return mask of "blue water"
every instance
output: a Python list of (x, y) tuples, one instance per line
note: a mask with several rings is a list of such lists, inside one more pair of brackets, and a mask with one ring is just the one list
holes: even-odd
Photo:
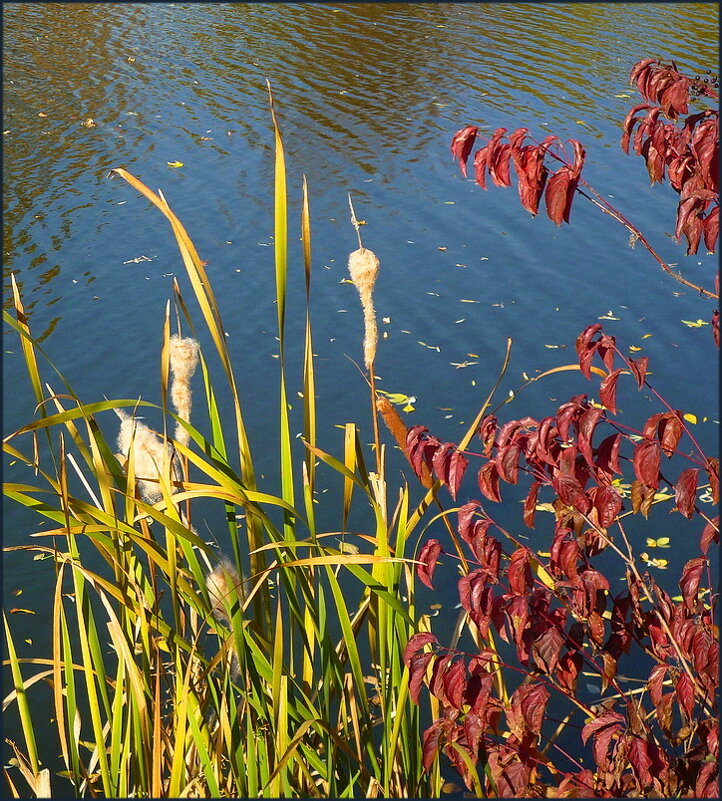
[[(452, 135), (466, 124), (479, 125), (482, 133), (525, 126), (538, 140), (549, 134), (582, 140), (588, 155), (583, 177), (644, 231), (660, 254), (693, 282), (711, 288), (716, 256), (688, 256), (673, 240), (677, 195), (666, 185), (650, 187), (644, 163), (619, 149), (620, 122), (639, 97), (628, 82), (629, 68), (642, 57), (670, 58), (691, 74), (717, 68), (718, 4), (587, 3), (569, 4), (22, 4), (4, 4), (4, 307), (11, 308), (9, 275), (16, 274), (34, 333), (83, 401), (122, 396), (159, 401), (159, 349), (165, 305), (176, 277), (187, 300), (192, 296), (170, 229), (160, 214), (124, 182), (107, 180), (108, 170), (121, 165), (164, 194), (196, 244), (218, 296), (258, 471), (271, 491), (277, 486), (276, 418), (278, 374), (273, 254), (273, 142), (266, 79), (272, 86), (287, 155), (290, 242), (287, 335), (291, 401), (301, 386), (304, 278), (299, 238), (302, 175), (309, 186), (313, 258), (312, 292), (321, 447), (341, 455), (343, 422), (358, 421), (366, 442), (371, 439), (367, 388), (352, 361), (362, 362), (362, 322), (356, 291), (345, 281), (347, 256), (358, 244), (348, 216), (347, 193), (352, 192), (365, 244), (377, 253), (383, 266), (374, 297), (383, 333), (376, 366), (381, 388), (417, 398), (406, 423), (427, 425), (442, 441), (461, 438), (498, 374), (508, 336), (513, 339), (512, 361), (498, 397), (519, 387), (524, 375), (575, 362), (574, 338), (598, 319), (622, 346), (649, 356), (654, 385), (673, 406), (696, 416), (695, 436), (710, 453), (716, 453), (718, 436), (717, 354), (708, 325), (690, 328), (681, 321), (709, 320), (714, 306), (667, 276), (639, 244), (631, 250), (627, 231), (578, 197), (569, 224), (558, 228), (542, 214), (534, 219), (520, 207), (515, 189), (482, 189), (460, 175), (448, 152)], [(4, 435), (32, 420), (34, 403), (15, 335), (4, 335)], [(531, 385), (503, 415), (544, 417), (575, 392), (590, 391), (591, 384), (565, 374)], [(5, 557), (5, 606), (17, 604), (10, 592), (25, 587), (36, 644), (42, 640), (47, 594), (33, 595), (38, 565), (17, 552)], [(5, 504), (5, 545), (25, 544), (38, 522)], [(645, 394), (626, 394), (622, 417), (637, 423), (660, 408)], [(337, 530), (341, 503), (333, 476), (320, 474), (330, 485), (320, 524)], [(222, 511), (209, 510), (206, 527), (222, 531)], [(663, 514), (659, 531), (673, 535), (676, 521)], [(43, 374), (57, 391), (61, 383), (46, 368)], [(453, 581), (441, 600), (455, 602)], [(22, 617), (12, 620), (21, 642)], [(516, 508), (507, 518), (521, 528)], [(392, 455), (390, 472), (404, 463)]]

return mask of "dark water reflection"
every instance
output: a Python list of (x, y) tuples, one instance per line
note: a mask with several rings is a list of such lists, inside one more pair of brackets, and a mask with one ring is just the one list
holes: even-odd
[[(344, 283), (347, 253), (356, 246), (345, 197), (352, 190), (358, 214), (367, 220), (363, 239), (382, 259), (375, 300), (385, 333), (377, 362), (382, 388), (419, 398), (408, 423), (425, 423), (442, 439), (458, 438), (496, 377), (507, 335), (514, 339), (514, 357), (502, 393), (519, 386), (521, 375), (574, 361), (573, 342), (581, 329), (601, 316), (608, 331), (650, 357), (657, 387), (677, 407), (698, 415), (697, 438), (714, 453), (718, 438), (716, 377), (700, 380), (716, 357), (708, 327), (688, 329), (681, 320), (709, 319), (712, 307), (666, 277), (644, 252), (627, 248), (627, 233), (592, 208), (577, 201), (570, 226), (557, 227), (522, 212), (514, 190), (482, 190), (461, 178), (447, 150), (454, 131), (471, 122), (485, 132), (524, 125), (539, 139), (550, 133), (582, 140), (589, 154), (584, 176), (648, 234), (661, 254), (695, 282), (711, 286), (714, 257), (688, 257), (671, 241), (677, 197), (666, 187), (649, 187), (644, 165), (619, 151), (620, 121), (637, 98), (628, 83), (629, 67), (642, 56), (672, 59), (692, 73), (718, 64), (718, 3), (298, 3), (4, 3), (3, 11), (4, 75), (4, 305), (10, 308), (9, 275), (15, 273), (35, 333), (84, 401), (103, 396), (158, 398), (158, 354), (163, 312), (174, 275), (191, 296), (170, 232), (162, 218), (127, 186), (105, 179), (109, 168), (123, 165), (153, 188), (160, 186), (206, 260), (239, 374), (248, 376), (241, 393), (259, 468), (273, 482), (277, 472), (273, 418), (277, 392), (273, 257), (272, 143), (266, 80), (272, 84), (287, 152), (290, 203), (289, 360), (299, 378), (303, 271), (298, 242), (301, 176), (309, 178), (313, 240), (313, 293), (322, 445), (338, 454), (342, 440), (336, 424), (356, 419), (368, 433), (365, 385), (347, 356), (360, 360), (361, 318), (353, 288)], [(14, 336), (4, 336), (4, 434), (28, 422), (34, 406)], [(570, 395), (567, 379), (536, 384), (508, 413), (544, 416)], [(15, 509), (7, 509), (7, 540), (24, 543), (33, 525)], [(34, 568), (14, 558), (13, 584), (28, 585)], [(639, 395), (637, 411), (657, 411), (650, 399)], [(681, 380), (676, 351), (684, 354), (688, 375)], [(328, 526), (338, 526), (336, 504), (327, 510)], [(673, 527), (665, 516), (659, 532)]]

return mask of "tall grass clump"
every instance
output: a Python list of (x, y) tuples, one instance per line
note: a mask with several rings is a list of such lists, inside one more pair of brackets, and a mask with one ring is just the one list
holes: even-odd
[[(286, 173), (282, 138), (271, 98), (275, 145), (274, 189), (276, 297), (280, 346), (278, 440), (281, 493), (266, 492), (257, 482), (237, 376), (224, 338), (220, 307), (192, 240), (160, 191), (154, 192), (122, 167), (110, 171), (150, 201), (171, 225), (202, 324), (190, 314), (178, 283), (174, 287), (179, 332), (170, 334), (170, 302), (161, 326), (161, 402), (123, 398), (85, 401), (64, 382), (55, 388), (42, 377), (48, 367), (60, 375), (30, 330), (19, 290), (13, 282), (15, 315), (4, 312), (5, 322), (18, 336), (37, 405), (34, 420), (3, 438), (7, 457), (26, 467), (27, 482), (7, 482), (6, 498), (25, 507), (38, 524), (10, 558), (40, 558), (37, 583), (52, 594), (52, 638), (35, 657), (20, 657), (6, 616), (7, 659), (12, 685), (3, 710), (19, 722), (20, 741), (8, 743), (15, 756), (4, 774), (9, 795), (42, 797), (59, 792), (96, 797), (388, 797), (439, 796), (443, 782), (438, 766), (425, 770), (421, 734), (439, 710), (436, 699), (421, 707), (412, 701), (419, 688), (411, 686), (403, 652), (412, 635), (431, 630), (431, 619), (417, 611), (414, 558), (426, 509), (435, 501), (441, 482), (426, 479), (421, 504), (413, 504), (408, 486), (387, 487), (372, 370), (378, 340), (372, 294), (379, 259), (363, 246), (348, 258), (364, 311), (364, 361), (371, 386), (375, 471), (368, 471), (358, 426), (345, 425), (342, 455), (334, 457), (316, 442), (315, 385), (310, 299), (312, 274), (309, 199), (304, 178), (300, 220), (307, 299), (302, 374), (304, 452), (299, 460), (293, 453), (288, 415), (285, 340), (285, 302), (288, 265)], [(316, 470), (323, 467), (337, 475), (343, 494), (342, 515), (334, 531), (319, 530), (316, 523)], [(192, 524), (192, 508), (202, 500), (222, 509), (229, 528), (213, 537), (228, 544), (223, 551), (203, 540)], [(352, 495), (366, 502), (368, 526), (359, 532), (346, 530)], [(207, 431), (192, 423), (192, 384), (199, 365), (198, 386), (209, 420)], [(47, 711), (34, 704), (34, 693), (43, 680), (52, 688), (52, 734), (48, 734)], [(217, 397), (230, 391), (232, 418), (221, 417)], [(404, 425), (382, 402), (378, 411), (398, 429)], [(193, 336), (181, 336), (181, 317)], [(333, 546), (342, 532), (345, 547)]]

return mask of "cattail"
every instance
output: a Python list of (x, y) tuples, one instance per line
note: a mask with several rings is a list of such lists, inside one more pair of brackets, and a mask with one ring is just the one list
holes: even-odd
[[(408, 461), (408, 455), (406, 450), (407, 428), (403, 421), (388, 399), (382, 396), (378, 396), (376, 402), (376, 407), (390, 432)], [(431, 488), (433, 484), (433, 479), (426, 463), (422, 461), (421, 466), (421, 475), (418, 477), (422, 485), (427, 488)]]
[(228, 608), (235, 601), (243, 602), (245, 595), (243, 582), (230, 559), (224, 556), (220, 560), (218, 564), (206, 578), (206, 586), (211, 600), (213, 613), (217, 620), (224, 622), (228, 625), (232, 625), (228, 612)]
[(163, 498), (159, 483), (161, 472), (167, 464), (173, 480), (180, 481), (182, 477), (176, 455), (162, 439), (145, 425), (122, 410), (116, 408), (116, 412), (121, 420), (121, 424), (117, 442), (121, 455), (126, 461), (132, 448), (134, 458), (135, 472), (138, 477), (137, 483), (141, 496), (147, 503), (154, 504)]
[[(229, 611), (234, 602), (242, 603), (245, 597), (243, 582), (231, 561), (224, 556), (213, 570), (206, 578), (206, 585), (211, 601), (213, 614), (216, 619), (232, 628), (232, 621)], [(237, 680), (240, 675), (240, 668), (237, 653), (233, 649), (230, 668), (232, 680)]]
[(365, 330), (364, 343), (364, 362), (367, 369), (371, 370), (376, 354), (378, 338), (378, 333), (375, 310), (373, 303), (373, 291), (380, 267), (379, 260), (372, 250), (361, 247), (349, 255), (348, 265), (351, 278), (358, 291), (363, 309)]
[[(177, 334), (173, 334), (169, 339), (169, 356), (170, 368), (173, 378), (170, 394), (172, 402), (179, 417), (189, 423), (192, 404), (192, 392), (190, 386), (190, 382), (198, 363), (199, 357), (199, 346), (197, 341), (191, 338), (184, 338)], [(191, 437), (181, 424), (177, 422), (175, 432), (175, 439), (186, 447), (189, 443)]]

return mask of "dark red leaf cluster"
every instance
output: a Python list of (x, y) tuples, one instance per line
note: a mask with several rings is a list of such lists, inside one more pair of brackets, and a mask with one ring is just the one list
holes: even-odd
[[(500, 127), (496, 129), (486, 144), (477, 150), (473, 158), (474, 177), (478, 185), (486, 189), (487, 173), (495, 186), (511, 187), (511, 166), (516, 173), (520, 200), (524, 208), (534, 215), (538, 213), (539, 203), (543, 195), (549, 217), (559, 226), (564, 221), (569, 222), (570, 211), (586, 155), (584, 148), (578, 140), (573, 139), (567, 140), (572, 148), (572, 158), (569, 163), (562, 157), (560, 140), (555, 136), (548, 136), (540, 143), (525, 143), (529, 129), (519, 128), (507, 136), (507, 128)], [(477, 137), (478, 129), (474, 126), (466, 126), (454, 135), (451, 145), (452, 157), (458, 161), (463, 176), (467, 177), (467, 161)], [(556, 160), (563, 162), (556, 171), (551, 173), (545, 163), (545, 158), (553, 145), (555, 149)]]
[(417, 476), (421, 480), (424, 473), (423, 464), (448, 488), (451, 495), (455, 500), (469, 460), (451, 443), (442, 443), (436, 438), (430, 435), (427, 428), (423, 426), (414, 426), (407, 431), (406, 454)]
[(695, 81), (679, 73), (674, 66), (666, 66), (653, 59), (646, 59), (634, 65), (630, 77), (648, 103), (633, 107), (624, 120), (621, 147), (628, 154), (630, 142), (636, 154), (643, 156), (652, 183), (663, 181), (666, 176), (674, 190), (680, 195), (675, 232), (676, 239), (686, 238), (688, 255), (697, 253), (701, 240), (709, 252), (715, 252), (719, 231), (719, 113), (717, 109), (706, 109), (702, 112), (688, 115), (689, 94), (697, 85)]
[[(611, 543), (625, 506), (614, 479), (631, 478), (630, 511), (647, 516), (662, 481), (662, 460), (678, 455), (685, 427), (681, 412), (671, 409), (651, 415), (633, 437), (614, 423), (618, 387), (625, 388), (622, 376), (630, 372), (638, 388), (645, 384), (648, 361), (625, 359), (598, 323), (581, 332), (576, 342), (581, 371), (589, 379), (598, 378), (603, 408), (583, 394), (575, 395), (542, 420), (527, 417), (502, 423), (493, 414), (482, 419), (478, 432), (482, 447), (478, 484), (484, 499), (464, 502), (458, 510), (458, 539), (469, 551), (470, 570), (458, 580), (459, 603), (478, 632), (481, 645), (472, 655), (445, 649), (431, 633), (414, 634), (404, 654), (411, 697), (417, 702), (424, 687), (439, 701), (440, 715), (424, 733), (423, 756), (426, 771), (443, 752), (471, 789), (470, 763), (479, 767), (485, 793), (505, 797), (715, 797), (718, 789), (718, 735), (717, 706), (719, 650), (714, 603), (707, 584), (709, 544), (719, 540), (719, 518), (705, 523), (700, 539), (701, 555), (683, 564), (679, 580), (680, 599), (675, 600), (648, 574), (628, 564), (623, 591), (595, 563), (595, 557)], [(559, 724), (548, 708), (565, 697), (573, 710), (580, 701), (579, 679), (582, 673), (598, 676), (603, 701), (578, 722), (585, 766), (570, 770), (550, 761), (541, 745)], [(528, 486), (521, 516), (527, 526), (534, 529), (540, 492), (551, 492), (554, 523), (547, 561), (500, 527), (483, 507), (486, 501), (500, 501), (500, 483)], [(719, 463), (714, 457), (681, 470), (674, 486), (674, 508), (687, 520), (700, 519), (699, 483), (706, 477), (714, 504), (719, 501)], [(421, 426), (410, 437), (410, 460), (433, 465), (454, 452), (454, 445), (433, 440)], [(652, 659), (644, 695), (628, 694), (619, 661), (642, 650)], [(429, 586), (442, 546), (434, 538), (420, 549), (418, 575)], [(507, 642), (514, 656), (510, 673), (492, 643)], [(524, 680), (503, 692), (498, 678), (520, 673)], [(591, 369), (596, 356), (604, 370)]]

